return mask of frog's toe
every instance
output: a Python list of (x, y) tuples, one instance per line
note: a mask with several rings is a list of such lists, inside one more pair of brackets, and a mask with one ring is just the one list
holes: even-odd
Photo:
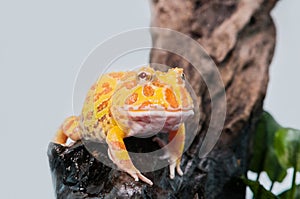
[(169, 170), (170, 168), (170, 178), (173, 179), (174, 179), (175, 175), (175, 168), (177, 172), (181, 177), (183, 175), (183, 171), (181, 169), (180, 165), (180, 161), (176, 160), (178, 161), (173, 161), (171, 162), (170, 160)]
[(140, 173), (138, 173), (138, 175), (139, 179), (140, 179), (144, 182), (152, 186), (153, 184), (153, 182), (149, 179)]
[(180, 163), (177, 163), (176, 169), (178, 174), (181, 176), (183, 176), (183, 171), (181, 170)]
[(175, 175), (175, 173), (176, 161), (172, 162), (171, 162), (169, 166), (170, 172), (170, 178), (173, 179), (174, 179)]
[(137, 173), (134, 173), (128, 172), (129, 175), (133, 177), (135, 181), (139, 181), (139, 177), (138, 177)]
[(129, 172), (127, 173), (133, 177), (135, 181), (139, 181), (139, 179), (144, 182), (152, 186), (153, 184), (153, 182), (149, 179), (143, 175), (139, 172)]

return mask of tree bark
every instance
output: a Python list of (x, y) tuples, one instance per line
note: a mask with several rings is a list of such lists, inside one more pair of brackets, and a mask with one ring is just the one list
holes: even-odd
[[(178, 66), (183, 67), (189, 81), (199, 98), (201, 117), (199, 123), (200, 127), (196, 137), (187, 151), (182, 156), (182, 167), (185, 172), (183, 177), (176, 176), (175, 180), (169, 180), (167, 168), (145, 174), (155, 182), (152, 187), (140, 182), (135, 182), (125, 173), (110, 168), (104, 165), (91, 156), (80, 142), (70, 148), (50, 143), (48, 150), (50, 166), (57, 198), (210, 198), (245, 198), (245, 187), (237, 178), (246, 173), (251, 151), (251, 134), (258, 118), (262, 111), (263, 102), (267, 88), (269, 76), (269, 66), (273, 56), (276, 38), (275, 27), (270, 12), (277, 0), (176, 0), (152, 0), (152, 26), (172, 29), (183, 33), (197, 41), (213, 59), (218, 67), (226, 92), (226, 115), (224, 128), (217, 144), (207, 156), (199, 158), (198, 153), (205, 135), (210, 124), (211, 108), (211, 99), (202, 77), (196, 74), (191, 64), (179, 56), (172, 53), (153, 49), (151, 53), (151, 62), (163, 64), (173, 67)], [(160, 147), (150, 139), (128, 138), (125, 145), (132, 151), (147, 147), (146, 151), (156, 150)], [(164, 36), (153, 32), (153, 46), (164, 45)]]
[[(246, 173), (251, 151), (249, 151), (251, 134), (258, 118), (261, 113), (269, 77), (269, 66), (273, 56), (276, 39), (275, 26), (269, 13), (278, 1), (274, 0), (214, 0), (210, 1), (204, 0), (176, 1), (164, 0), (152, 0), (152, 26), (166, 28), (179, 31), (198, 41), (215, 62), (221, 75), (226, 90), (227, 108), (226, 118), (223, 130), (218, 143), (206, 159), (210, 162), (206, 170), (207, 174), (205, 182), (205, 198), (226, 198), (230, 194), (229, 198), (245, 198), (245, 188), (237, 182), (232, 183), (233, 178)], [(163, 64), (170, 66), (182, 66), (188, 74), (190, 82), (200, 99), (201, 119), (199, 123), (201, 128), (197, 137), (189, 150), (189, 155), (194, 157), (201, 144), (201, 139), (206, 133), (210, 120), (210, 97), (204, 82), (193, 70), (192, 65), (182, 58), (174, 54), (154, 49), (151, 53), (151, 62)], [(164, 42), (163, 35), (155, 34), (153, 41), (153, 46), (159, 46)]]

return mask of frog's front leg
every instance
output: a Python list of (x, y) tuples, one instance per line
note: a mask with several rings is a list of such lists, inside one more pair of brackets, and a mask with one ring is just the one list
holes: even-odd
[(185, 135), (185, 127), (183, 123), (179, 128), (178, 130), (173, 131), (169, 132), (169, 143), (167, 148), (168, 150), (169, 160), (170, 166), (169, 164), (170, 172), (170, 177), (172, 180), (175, 176), (175, 167), (176, 169), (178, 174), (182, 177), (183, 173), (180, 167), (181, 157), (184, 149)]
[(117, 126), (116, 126), (109, 130), (109, 131), (106, 138), (106, 141), (109, 147), (108, 152), (110, 158), (118, 167), (118, 168), (123, 170), (133, 177), (136, 181), (141, 180), (151, 185), (153, 185), (152, 181), (143, 175), (141, 173), (133, 164), (131, 160), (123, 140), (126, 136), (126, 134)]
[(58, 144), (65, 145), (68, 138), (70, 138), (74, 141), (80, 140), (80, 130), (79, 121), (79, 117), (75, 116), (71, 116), (67, 118), (59, 128), (57, 132), (53, 141)]

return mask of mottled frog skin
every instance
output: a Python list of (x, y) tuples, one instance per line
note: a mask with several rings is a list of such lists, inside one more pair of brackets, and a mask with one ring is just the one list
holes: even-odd
[(66, 119), (57, 132), (55, 137), (54, 142), (64, 145), (69, 137), (75, 141), (82, 139), (104, 141), (109, 145), (108, 154), (110, 158), (119, 168), (132, 176), (136, 181), (141, 180), (151, 185), (153, 182), (143, 175), (133, 164), (126, 149), (123, 139), (130, 136), (143, 137), (148, 137), (161, 132), (165, 132), (169, 133), (168, 156), (170, 164), (170, 178), (174, 178), (176, 170), (179, 175), (183, 175), (180, 165), (181, 156), (184, 148), (185, 134), (185, 130), (184, 121), (194, 114), (193, 109), (193, 102), (191, 97), (185, 86), (185, 80), (182, 68), (174, 68), (170, 69), (166, 72), (157, 71), (149, 67), (143, 67), (135, 71), (123, 72), (114, 72), (103, 75), (98, 80), (89, 90), (83, 106), (82, 113), (78, 116), (72, 116)]

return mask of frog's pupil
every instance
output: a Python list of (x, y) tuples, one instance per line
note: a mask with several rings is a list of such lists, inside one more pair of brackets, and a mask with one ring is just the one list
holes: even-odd
[(142, 72), (137, 76), (141, 79), (145, 79), (147, 76), (148, 75), (144, 72)]

